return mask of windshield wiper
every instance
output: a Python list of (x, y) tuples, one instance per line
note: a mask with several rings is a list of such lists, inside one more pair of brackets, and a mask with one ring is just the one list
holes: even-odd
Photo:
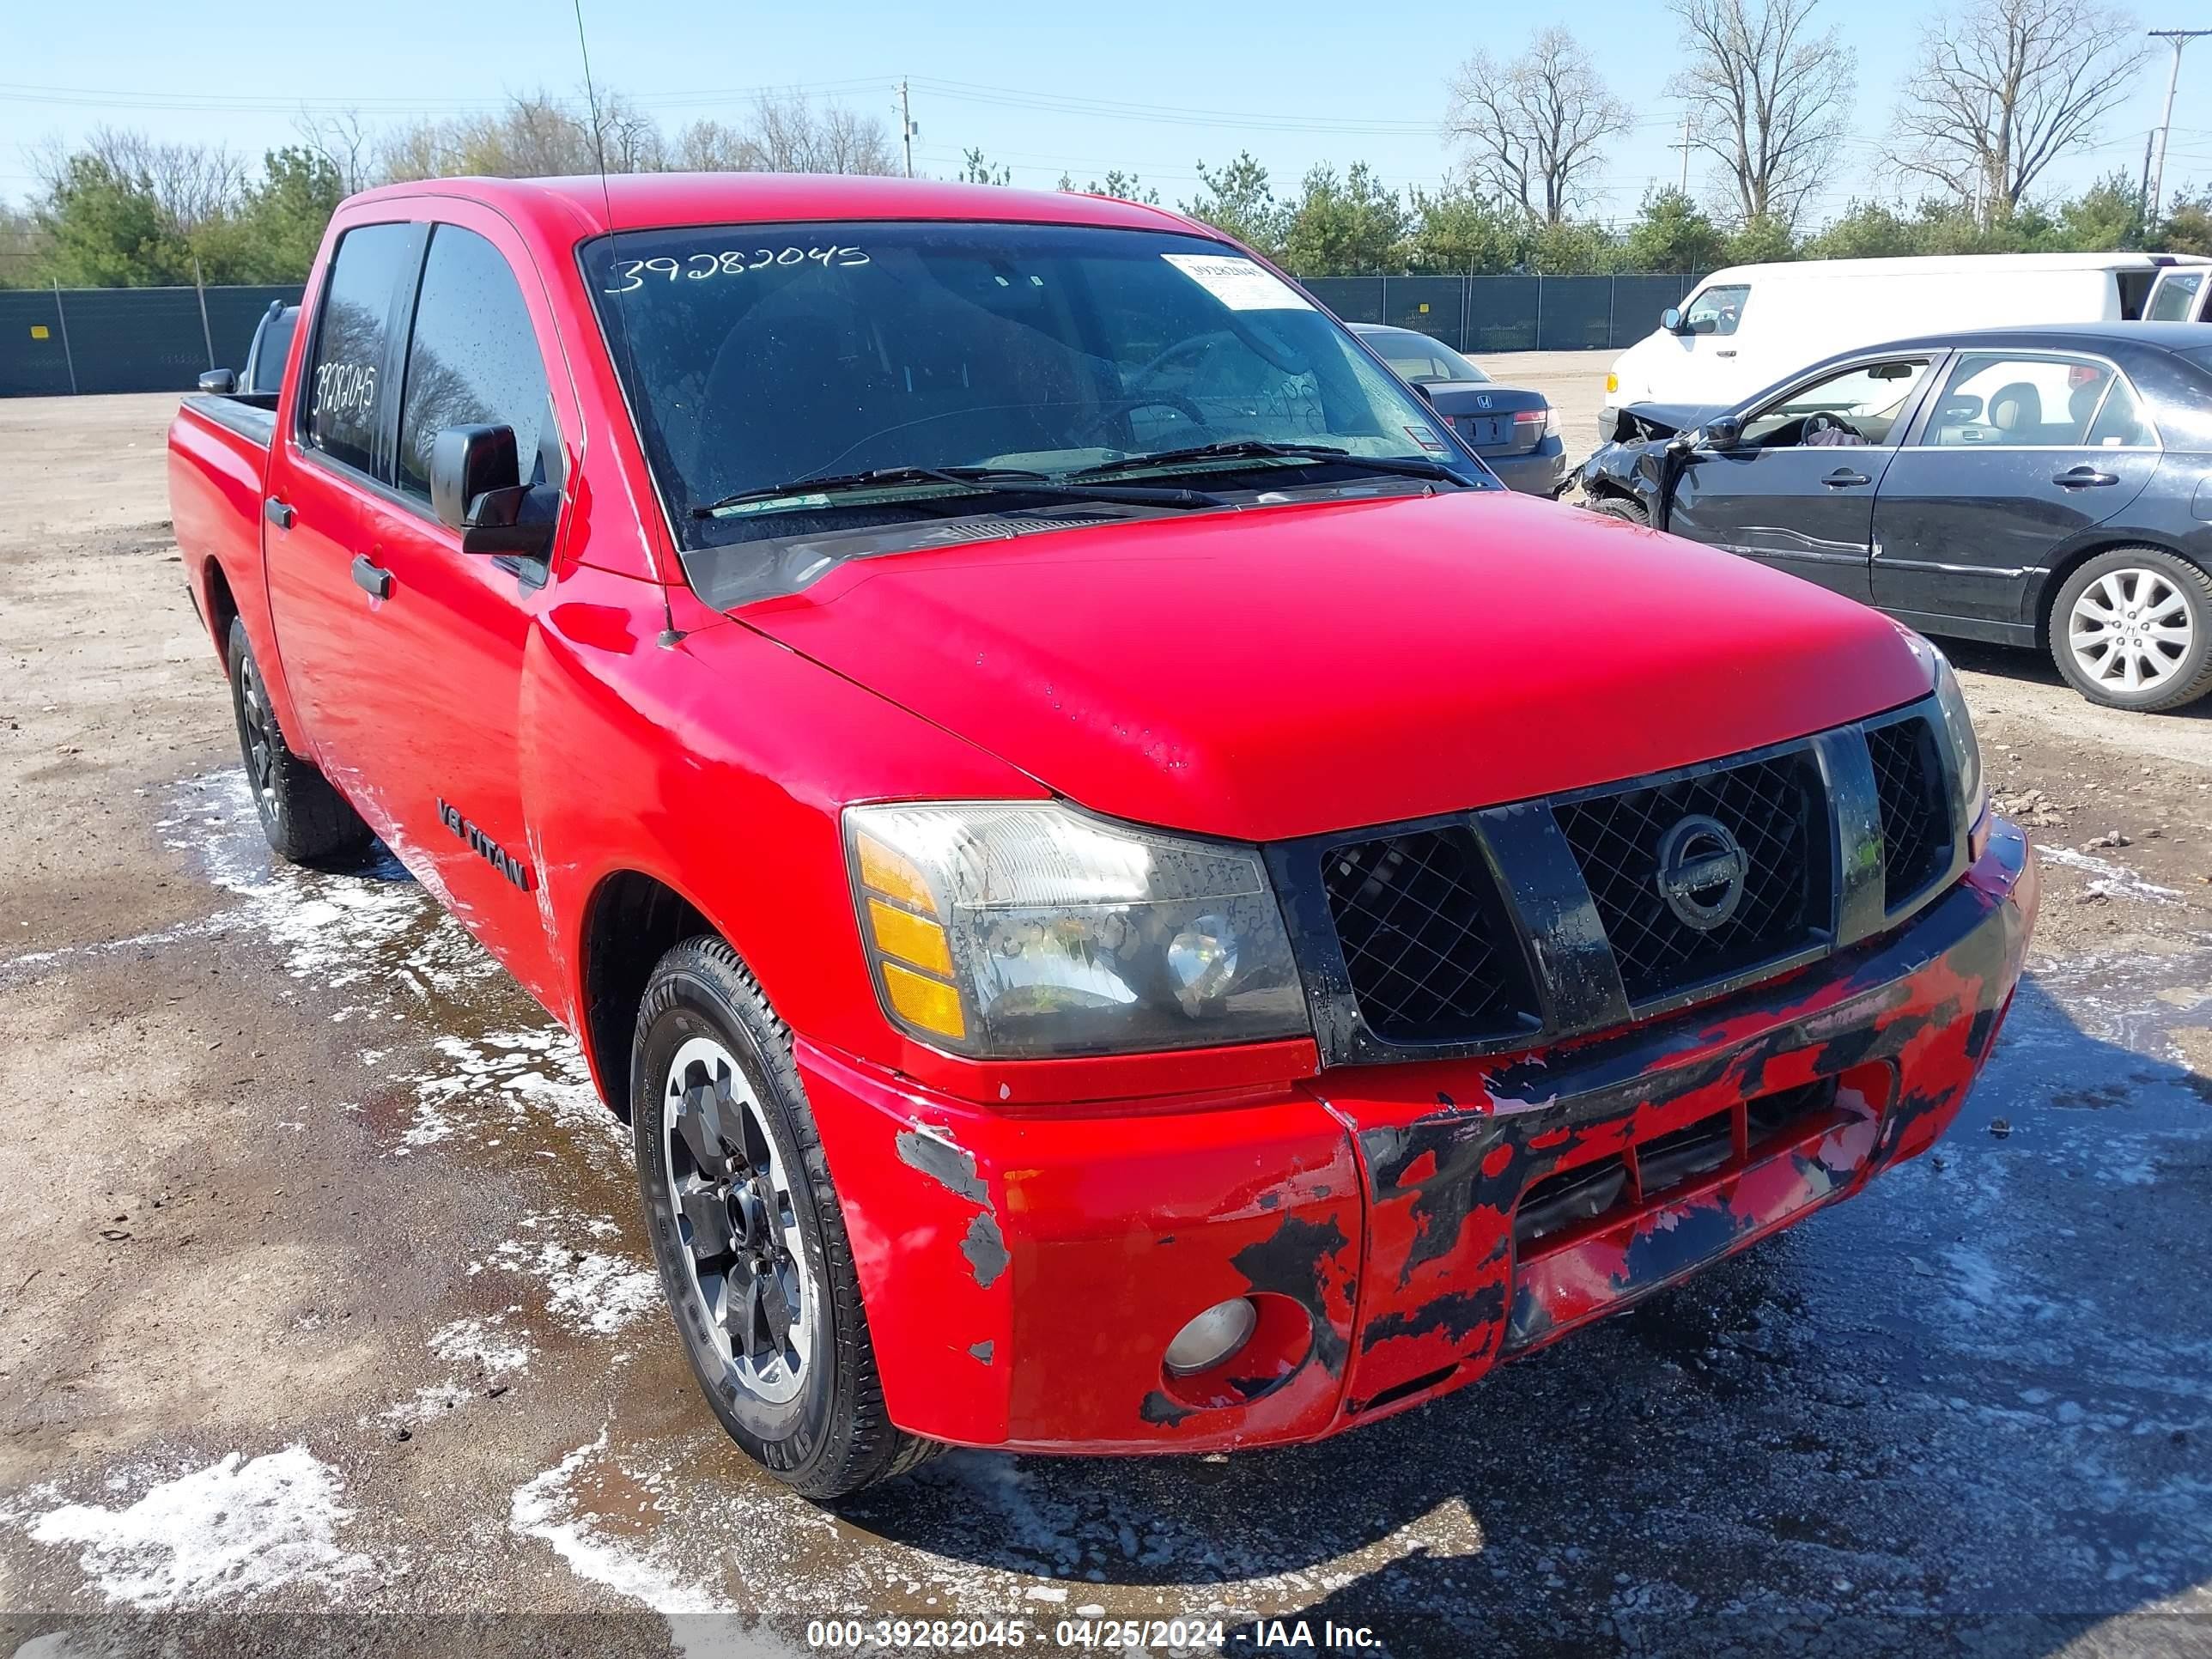
[(1081, 469), (1066, 476), (1073, 480), (1153, 468), (1168, 468), (1184, 464), (1239, 459), (1285, 459), (1313, 465), (1340, 464), (1376, 472), (1466, 484), (1467, 478), (1442, 462), (1412, 457), (1374, 457), (1358, 454), (1338, 447), (1317, 444), (1283, 443), (1261, 440), (1240, 440), (1127, 456)]
[(742, 491), (690, 509), (693, 518), (709, 519), (732, 509), (792, 496), (825, 495), (915, 484), (953, 485), (970, 495), (1024, 495), (1054, 499), (1191, 508), (1227, 506), (1225, 499), (1206, 492), (1178, 487), (1103, 486), (1078, 483), (1025, 469), (961, 465), (939, 467), (908, 465), (817, 477)]

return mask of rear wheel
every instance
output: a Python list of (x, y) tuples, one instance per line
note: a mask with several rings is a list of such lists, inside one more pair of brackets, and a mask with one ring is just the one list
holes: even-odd
[(1598, 496), (1590, 501), (1589, 509), (1601, 515), (1612, 517), (1635, 525), (1648, 526), (1650, 523), (1650, 513), (1642, 502), (1628, 497), (1609, 494)]
[(632, 1123), (635, 1161), (659, 1275), (695, 1376), (726, 1431), (752, 1457), (805, 1497), (830, 1500), (911, 1468), (942, 1448), (896, 1430), (884, 1407), (850, 1245), (825, 1158), (792, 1056), (789, 1034), (734, 952), (720, 939), (702, 935), (673, 947), (655, 968), (641, 1006), (633, 1050)]
[(2179, 708), (2212, 691), (2212, 576), (2186, 560), (2154, 547), (2117, 549), (2088, 560), (2063, 583), (2051, 611), (2048, 643), (2056, 664), (2067, 680), (2091, 701), (2109, 707), (2154, 713)]
[(356, 850), (371, 840), (371, 832), (356, 811), (315, 767), (290, 750), (278, 722), (242, 623), (234, 617), (229, 629), (226, 658), (242, 757), (262, 827), (272, 850), (290, 861), (309, 861)]

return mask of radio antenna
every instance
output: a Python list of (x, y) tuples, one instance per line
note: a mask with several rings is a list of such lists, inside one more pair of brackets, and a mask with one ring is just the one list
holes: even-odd
[[(581, 0), (573, 0), (596, 160), (608, 228), (611, 252), (618, 253), (618, 229), (612, 207), (604, 142), (605, 132), (591, 69)], [(664, 648), (673, 648), (685, 636), (674, 624), (667, 583), (664, 579), (659, 585), (665, 624), (656, 642)], [(617, 293), (616, 307), (622, 336), (627, 369), (634, 377), (637, 361), (628, 325), (626, 299)]]

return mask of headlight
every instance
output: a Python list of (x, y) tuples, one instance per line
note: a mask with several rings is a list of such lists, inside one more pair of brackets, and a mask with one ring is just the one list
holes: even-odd
[(918, 1040), (976, 1057), (1035, 1057), (1179, 1048), (1301, 1035), (1310, 1028), (1279, 907), (1256, 850), (1141, 830), (1053, 804), (884, 805), (848, 809), (844, 818), (863, 938), (886, 1012)]
[(1930, 667), (1935, 695), (1952, 757), (1956, 791), (1954, 804), (1960, 829), (1967, 830), (1979, 817), (1984, 804), (1981, 757), (1968, 707), (1948, 660), (1936, 646), (1916, 635), (1911, 636), (1916, 652)]

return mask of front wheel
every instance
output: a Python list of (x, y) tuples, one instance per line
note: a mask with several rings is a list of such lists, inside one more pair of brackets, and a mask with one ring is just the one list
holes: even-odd
[(1650, 514), (1643, 503), (1629, 497), (1609, 494), (1598, 496), (1589, 502), (1589, 510), (1601, 515), (1611, 517), (1635, 525), (1649, 526)]
[(2179, 708), (2212, 690), (2212, 576), (2186, 560), (2156, 548), (2136, 547), (2112, 550), (2087, 561), (2063, 582), (2051, 608), (2048, 643), (2057, 665), (2068, 682), (2092, 702), (2108, 707), (2151, 713)]
[(830, 1500), (914, 1468), (940, 1447), (898, 1431), (886, 1413), (842, 1213), (792, 1055), (789, 1034), (737, 955), (722, 940), (702, 935), (672, 948), (655, 967), (641, 1006), (634, 1042), (631, 1111), (635, 1162), (660, 1279), (694, 1374), (725, 1431), (752, 1457), (804, 1497)]

